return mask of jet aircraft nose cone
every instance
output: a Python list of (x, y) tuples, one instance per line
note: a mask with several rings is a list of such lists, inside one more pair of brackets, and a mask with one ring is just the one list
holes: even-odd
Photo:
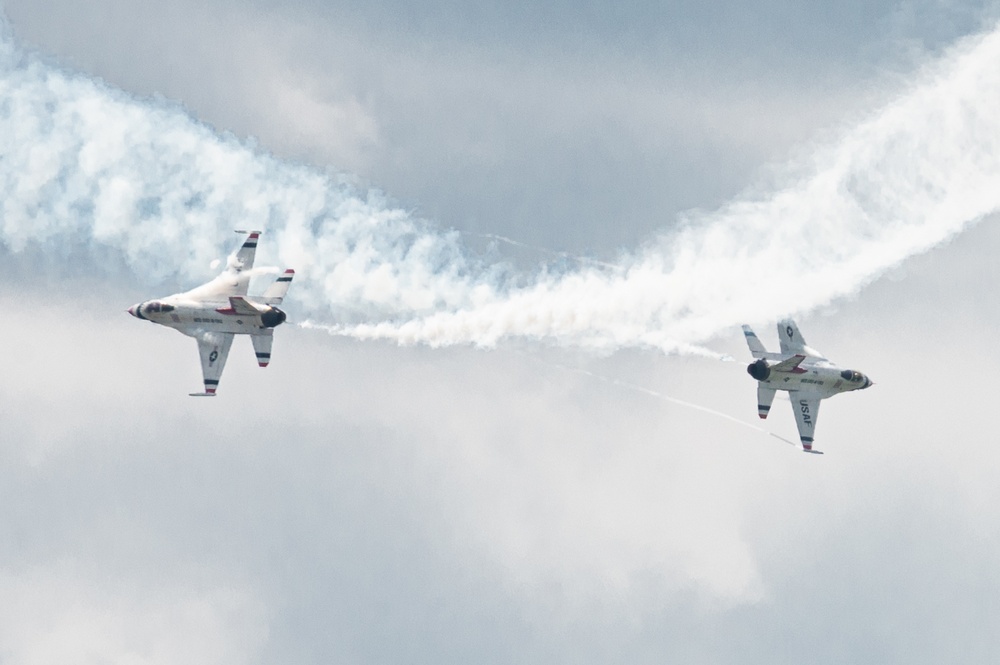
[(139, 316), (136, 313), (138, 305), (134, 305), (129, 307), (126, 311), (131, 315), (135, 317)]

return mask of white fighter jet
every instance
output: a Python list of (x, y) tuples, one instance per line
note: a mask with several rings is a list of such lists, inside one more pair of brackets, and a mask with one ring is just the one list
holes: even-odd
[(874, 383), (860, 372), (836, 366), (816, 351), (807, 346), (794, 321), (789, 319), (778, 322), (777, 327), (780, 343), (780, 354), (768, 353), (752, 329), (746, 325), (742, 326), (751, 354), (756, 360), (747, 367), (748, 373), (758, 381), (758, 412), (761, 419), (766, 419), (777, 390), (788, 391), (804, 452), (822, 454), (818, 450), (813, 450), (814, 432), (821, 400), (839, 393), (868, 388)]
[(250, 336), (259, 366), (267, 367), (271, 354), (273, 329), (285, 321), (286, 315), (278, 306), (287, 292), (295, 272), (287, 268), (261, 296), (247, 296), (260, 231), (236, 231), (249, 234), (242, 246), (228, 260), (226, 270), (209, 282), (186, 292), (140, 303), (128, 308), (128, 312), (135, 317), (172, 328), (197, 340), (204, 381), (204, 392), (190, 394), (194, 396), (214, 396), (235, 334), (245, 334)]

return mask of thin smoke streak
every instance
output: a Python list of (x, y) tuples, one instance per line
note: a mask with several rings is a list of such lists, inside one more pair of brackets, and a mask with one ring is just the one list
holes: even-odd
[(624, 269), (621, 265), (611, 263), (587, 257), (583, 257), (564, 252), (529, 244), (496, 234), (490, 233), (474, 234), (486, 239), (494, 240), (514, 246), (573, 261), (584, 264), (597, 266), (620, 272)]
[(765, 429), (734, 417), (726, 413), (664, 394), (639, 385), (630, 383), (617, 379), (613, 379), (583, 369), (570, 367), (554, 363), (548, 363), (553, 366), (561, 369), (585, 375), (607, 383), (641, 393), (684, 407), (718, 417), (755, 431), (775, 438), (794, 447), (799, 448), (798, 444)]

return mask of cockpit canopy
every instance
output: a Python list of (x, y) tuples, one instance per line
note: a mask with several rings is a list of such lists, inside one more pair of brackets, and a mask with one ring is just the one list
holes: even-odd
[(174, 306), (156, 301), (149, 301), (141, 305), (141, 310), (144, 314), (161, 313), (165, 313), (173, 311), (175, 308)]
[(864, 375), (856, 370), (845, 370), (840, 373), (842, 378), (853, 383), (861, 383), (864, 379)]

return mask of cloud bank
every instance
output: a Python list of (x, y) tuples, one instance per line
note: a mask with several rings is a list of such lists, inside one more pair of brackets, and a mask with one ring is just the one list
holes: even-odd
[(183, 110), (161, 100), (138, 100), (86, 77), (69, 73), (19, 49), (5, 27), (0, 48), (0, 116), (12, 130), (0, 138), (0, 179), (7, 194), (0, 209), (0, 243), (15, 252), (34, 245), (53, 252), (83, 251), (97, 263), (109, 250), (149, 282), (202, 280), (211, 261), (234, 244), (231, 228), (264, 228), (269, 234), (261, 258), (297, 268), (297, 316), (340, 335), (410, 344), (492, 346), (508, 338), (526, 338), (609, 351), (630, 346), (654, 347), (669, 352), (698, 352), (698, 345), (740, 321), (762, 321), (820, 306), (856, 291), (907, 257), (931, 248), (1000, 207), (1000, 120), (994, 111), (1000, 101), (1000, 29), (965, 39), (923, 70), (893, 102), (781, 170), (766, 191), (749, 192), (717, 211), (695, 211), (683, 216), (644, 248), (622, 255), (614, 268), (586, 264), (569, 270), (548, 267), (527, 275), (470, 254), (457, 233), (436, 229), (374, 191), (360, 192), (348, 179), (280, 161), (191, 119)]

